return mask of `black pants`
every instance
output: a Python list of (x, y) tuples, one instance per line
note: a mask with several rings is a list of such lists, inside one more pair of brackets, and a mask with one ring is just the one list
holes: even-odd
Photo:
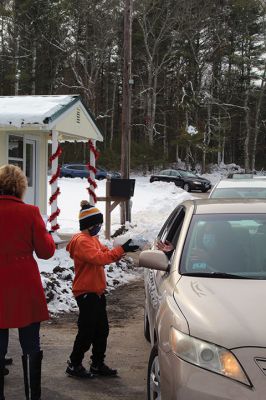
[(107, 343), (107, 339), (109, 332), (109, 327), (106, 309), (106, 299), (104, 294), (100, 296), (94, 293), (87, 293), (76, 298), (79, 309), (78, 328), (78, 333), (75, 340), (72, 352), (70, 356), (71, 363), (75, 366), (81, 365), (85, 353), (92, 347), (92, 353), (91, 357), (93, 364), (101, 364), (104, 360)]
[[(19, 339), (23, 354), (29, 354), (38, 353), (40, 350), (40, 334), (39, 336), (40, 328), (40, 323), (38, 322), (27, 326), (22, 328), (18, 328), (19, 335)], [(8, 347), (9, 335), (9, 329), (0, 329), (0, 359), (4, 358), (7, 352)]]

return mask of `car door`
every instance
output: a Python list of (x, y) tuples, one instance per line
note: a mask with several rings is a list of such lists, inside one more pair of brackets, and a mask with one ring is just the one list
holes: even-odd
[(163, 171), (165, 172), (165, 179), (163, 179), (167, 182), (172, 182), (172, 179), (171, 170), (167, 170)]
[(159, 175), (157, 177), (158, 180), (166, 182), (168, 181), (167, 170), (162, 170), (164, 171), (161, 171)]
[(171, 179), (175, 184), (175, 185), (179, 187), (183, 187), (183, 178), (182, 180), (181, 176), (178, 171), (172, 170), (171, 173)]
[[(145, 313), (149, 327), (151, 342), (154, 343), (155, 331), (155, 325), (156, 315), (159, 308), (165, 287), (166, 282), (171, 272), (171, 265), (174, 255), (175, 250), (171, 254), (168, 254), (169, 260), (169, 271), (165, 272), (157, 270), (153, 270), (149, 269), (145, 270), (145, 290), (146, 296)], [(175, 249), (177, 244), (180, 232), (181, 231), (185, 215), (185, 206), (180, 205), (173, 211), (166, 221), (159, 233), (154, 246), (156, 249), (156, 242), (160, 241), (164, 242), (168, 241), (172, 243)]]

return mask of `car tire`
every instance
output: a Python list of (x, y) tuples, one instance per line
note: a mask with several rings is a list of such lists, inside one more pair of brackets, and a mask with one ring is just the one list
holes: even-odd
[(158, 348), (156, 344), (152, 349), (150, 354), (148, 366), (147, 383), (147, 400), (151, 400), (160, 399), (161, 397), (160, 373), (159, 359), (158, 354)]
[(188, 192), (192, 191), (191, 190), (190, 185), (187, 183), (186, 182), (183, 186), (183, 189)]
[(150, 333), (150, 327), (148, 318), (146, 314), (146, 313), (145, 311), (144, 318), (144, 336), (146, 340), (150, 343), (151, 342)]
[(203, 188), (202, 193), (204, 193), (208, 192), (209, 189), (204, 189)]

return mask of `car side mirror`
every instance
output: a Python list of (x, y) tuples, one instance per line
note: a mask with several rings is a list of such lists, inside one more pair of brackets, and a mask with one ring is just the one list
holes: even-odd
[(165, 253), (163, 251), (159, 250), (145, 250), (140, 253), (139, 260), (139, 266), (142, 267), (150, 269), (165, 271), (167, 271), (169, 266), (169, 260)]

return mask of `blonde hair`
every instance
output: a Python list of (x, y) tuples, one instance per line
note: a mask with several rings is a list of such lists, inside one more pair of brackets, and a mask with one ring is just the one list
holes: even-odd
[(14, 165), (8, 164), (0, 167), (0, 194), (9, 195), (15, 196), (21, 199), (25, 193), (28, 185), (27, 183), (27, 179), (25, 175), (21, 169)]

